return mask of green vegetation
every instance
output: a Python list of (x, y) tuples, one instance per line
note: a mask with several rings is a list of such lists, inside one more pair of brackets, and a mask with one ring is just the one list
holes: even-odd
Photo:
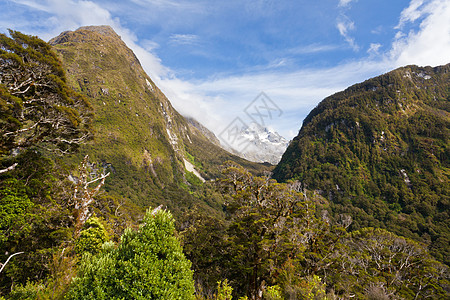
[(183, 300), (194, 299), (194, 285), (190, 263), (183, 254), (181, 245), (174, 235), (175, 228), (173, 219), (170, 213), (165, 211), (157, 209), (153, 211), (148, 210), (141, 226), (137, 231), (127, 229), (122, 236), (119, 244), (116, 249), (112, 243), (105, 243), (100, 253), (93, 256), (88, 252), (83, 256), (77, 275), (74, 279), (68, 292), (64, 299), (176, 299)]
[(434, 68), (421, 68), (413, 66), (402, 68), (353, 86), (322, 101), (307, 117), (299, 134), (292, 142), (274, 172), (274, 178), (281, 181), (292, 179), (300, 180), (308, 189), (316, 190), (330, 201), (330, 207), (334, 216), (345, 213), (353, 217), (352, 231), (368, 226), (384, 228), (397, 234), (425, 243), (436, 258), (449, 265), (450, 221), (450, 172), (450, 79), (449, 75), (450, 65)]
[[(323, 198), (301, 188), (298, 182), (281, 184), (267, 177), (256, 177), (241, 167), (229, 162), (223, 169), (224, 176), (218, 182), (218, 188), (231, 197), (226, 201), (227, 220), (223, 225), (209, 226), (214, 221), (200, 222), (191, 222), (193, 228), (189, 228), (184, 232), (185, 250), (188, 257), (193, 263), (199, 299), (217, 299), (207, 294), (232, 294), (236, 298), (246, 296), (250, 299), (260, 299), (262, 293), (266, 299), (334, 299), (338, 298), (375, 299), (414, 299), (423, 298), (442, 299), (448, 296), (449, 268), (434, 259), (421, 244), (382, 229), (366, 228), (347, 233), (352, 218), (344, 214), (332, 219), (323, 209)], [(216, 292), (212, 292), (216, 282), (221, 282)]]
[(104, 226), (99, 218), (93, 216), (87, 219), (81, 231), (79, 236), (75, 242), (75, 250), (78, 254), (82, 254), (88, 252), (92, 254), (96, 254), (100, 251), (101, 247), (108, 239), (108, 234)]
[[(111, 201), (115, 203), (124, 214), (134, 214), (137, 218), (142, 217), (147, 207), (163, 204), (168, 207), (177, 219), (193, 207), (199, 206), (210, 214), (216, 214), (222, 200), (207, 196), (214, 193), (209, 186), (200, 187), (196, 176), (185, 172), (183, 158), (190, 160), (205, 179), (213, 179), (220, 175), (219, 166), (228, 159), (240, 163), (246, 161), (232, 155), (210, 142), (195, 128), (173, 109), (169, 101), (148, 76), (133, 53), (109, 26), (85, 27), (73, 32), (66, 32), (50, 41), (68, 71), (68, 80), (73, 88), (90, 99), (95, 113), (93, 123), (94, 139), (81, 147), (79, 153), (63, 161), (70, 166), (77, 165), (84, 155), (89, 154), (92, 161), (100, 162), (110, 168), (112, 176), (105, 182), (105, 188)], [(256, 172), (263, 172), (267, 167), (255, 163), (247, 162), (245, 166)]]
[[(68, 87), (62, 65), (47, 43), (37, 38), (10, 31), (10, 37), (0, 34), (0, 149), (0, 215), (0, 260), (3, 264), (0, 279), (0, 293), (4, 294), (17, 285), (17, 295), (38, 286), (40, 281), (50, 277), (52, 273), (52, 259), (59, 246), (65, 243), (71, 235), (71, 223), (69, 197), (65, 191), (69, 185), (66, 181), (56, 179), (64, 178), (62, 170), (55, 166), (54, 161), (46, 157), (45, 153), (54, 152), (59, 154), (68, 152), (75, 149), (89, 137), (90, 109), (87, 99)], [(25, 284), (32, 279), (35, 283)]]
[[(270, 166), (248, 162), (223, 151), (203, 127), (180, 116), (144, 72), (133, 54), (109, 27), (90, 27), (64, 33), (51, 41), (65, 67), (44, 41), (15, 32), (0, 37), (0, 249), (0, 299), (194, 299), (198, 300), (265, 299), (444, 299), (449, 297), (449, 269), (443, 262), (448, 256), (448, 115), (448, 66), (433, 69), (409, 67), (351, 88), (324, 101), (307, 117), (304, 127), (275, 171), (275, 175), (287, 181), (281, 184), (269, 176)], [(203, 182), (193, 173), (184, 169), (184, 159), (190, 161), (207, 181)], [(41, 70), (42, 78), (29, 76), (36, 70)]]
[(0, 153), (2, 157), (9, 155), (12, 150), (23, 149), (38, 146), (57, 151), (66, 152), (77, 146), (88, 137), (89, 113), (89, 104), (85, 98), (68, 87), (63, 69), (59, 61), (49, 45), (38, 38), (25, 35), (15, 31), (10, 31), (10, 37), (0, 33), (0, 58), (1, 62), (0, 101), (1, 113), (0, 132), (2, 136), (0, 147)]

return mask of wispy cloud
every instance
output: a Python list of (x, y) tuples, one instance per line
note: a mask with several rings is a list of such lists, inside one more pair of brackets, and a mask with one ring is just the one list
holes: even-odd
[(91, 1), (78, 1), (56, 0), (38, 0), (34, 1), (22, 0), (12, 0), (13, 2), (21, 5), (29, 9), (32, 9), (44, 14), (49, 15), (45, 18), (43, 15), (41, 19), (32, 19), (27, 22), (26, 19), (22, 26), (27, 30), (32, 30), (35, 28), (41, 28), (40, 37), (48, 40), (62, 31), (75, 29), (84, 25), (116, 25), (119, 23), (114, 20), (108, 10)]
[(190, 34), (172, 34), (169, 39), (170, 39), (170, 43), (180, 45), (198, 45), (200, 41), (200, 39), (198, 35)]
[(379, 53), (379, 49), (380, 49), (382, 45), (378, 43), (371, 43), (369, 49), (367, 51), (368, 54), (373, 55), (378, 55)]
[(296, 47), (296, 48), (289, 49), (288, 52), (292, 54), (311, 54), (318, 53), (327, 52), (335, 50), (339, 48), (339, 46), (335, 45), (327, 45), (315, 44), (311, 44), (309, 45)]
[(383, 67), (380, 63), (369, 62), (356, 62), (337, 66), (333, 68), (313, 69), (307, 69), (290, 72), (267, 72), (255, 74), (244, 74), (237, 76), (230, 76), (208, 80), (185, 82), (176, 79), (162, 80), (161, 84), (171, 100), (175, 108), (184, 114), (194, 117), (216, 133), (220, 132), (236, 117), (246, 118), (243, 110), (262, 90), (284, 111), (283, 118), (276, 120), (271, 125), (288, 138), (292, 138), (292, 128), (300, 129), (302, 120), (310, 110), (316, 106), (318, 102), (327, 96), (345, 88), (351, 84), (371, 77), (387, 70), (387, 66)]
[(354, 22), (350, 20), (345, 16), (341, 16), (338, 20), (336, 26), (338, 30), (341, 35), (354, 51), (358, 51), (359, 47), (356, 43), (354, 38), (350, 36), (350, 31), (351, 31), (355, 30), (355, 26)]
[(401, 29), (405, 23), (409, 22), (413, 22), (422, 17), (424, 13), (423, 6), (425, 2), (424, 0), (412, 0), (409, 6), (402, 11), (400, 18), (399, 23), (396, 28), (397, 29)]
[(346, 14), (349, 9), (350, 3), (358, 0), (339, 0), (338, 9), (339, 7), (340, 14), (337, 19), (336, 23), (336, 27), (340, 34), (354, 51), (359, 51), (359, 47), (356, 42), (354, 38), (350, 34), (350, 32), (355, 30), (356, 28), (355, 24)]
[(344, 7), (348, 6), (351, 2), (355, 2), (359, 0), (339, 0), (339, 2), (338, 6), (340, 7)]
[(195, 2), (191, 1), (181, 1), (161, 0), (132, 0), (130, 1), (141, 6), (150, 6), (163, 8), (170, 9), (175, 9), (192, 10), (194, 9), (198, 11), (199, 7)]
[[(74, 30), (82, 26), (93, 25), (110, 25), (121, 37), (128, 46), (133, 49), (149, 75), (153, 78), (157, 78), (169, 76), (172, 72), (162, 64), (160, 59), (149, 51), (149, 46), (157, 46), (157, 44), (148, 41), (144, 41), (144, 48), (137, 43), (137, 37), (128, 29), (122, 26), (118, 18), (113, 18), (109, 11), (98, 4), (91, 1), (81, 0), (74, 1), (68, 0), (39, 0), (35, 1), (21, 0), (12, 0), (15, 2), (29, 9), (33, 9), (45, 13), (41, 17), (35, 20), (24, 21), (20, 26), (22, 27), (14, 29), (38, 35), (43, 39), (48, 40), (54, 37), (63, 31), (70, 30)], [(45, 26), (42, 28), (42, 20), (45, 20)]]
[(156, 49), (160, 47), (160, 46), (157, 42), (150, 40), (145, 39), (140, 41), (140, 44), (146, 51), (151, 52)]

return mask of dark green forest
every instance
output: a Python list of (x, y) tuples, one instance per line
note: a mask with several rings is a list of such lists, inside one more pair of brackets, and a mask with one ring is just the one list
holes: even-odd
[[(49, 43), (14, 31), (0, 36), (0, 299), (303, 299), (444, 299), (450, 296), (448, 260), (448, 221), (449, 97), (448, 66), (424, 69), (410, 66), (368, 81), (325, 99), (306, 119), (298, 137), (293, 141), (272, 175), (270, 166), (249, 162), (229, 154), (210, 141), (173, 109), (170, 103), (143, 71), (134, 55), (109, 27), (93, 27), (63, 34)], [(205, 181), (185, 169), (183, 158), (194, 164)]]
[(295, 179), (301, 181), (308, 189), (316, 190), (330, 201), (331, 211), (335, 214), (347, 213), (353, 216), (352, 231), (368, 226), (383, 228), (398, 234), (427, 244), (432, 254), (446, 264), (450, 264), (450, 222), (450, 179), (450, 65), (433, 68), (405, 67), (353, 86), (324, 100), (307, 116), (298, 135), (292, 142), (274, 172), (274, 178), (280, 181)]

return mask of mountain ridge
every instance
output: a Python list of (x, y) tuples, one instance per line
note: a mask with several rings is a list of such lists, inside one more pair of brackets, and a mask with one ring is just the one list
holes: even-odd
[[(94, 128), (94, 140), (81, 148), (81, 153), (68, 161), (75, 163), (85, 153), (89, 153), (93, 160), (101, 161), (112, 166), (115, 172), (104, 186), (109, 194), (119, 198), (123, 197), (144, 208), (150, 205), (166, 204), (175, 214), (195, 204), (207, 210), (217, 211), (220, 205), (203, 203), (187, 194), (170, 199), (169, 195), (190, 188), (187, 160), (198, 171), (201, 177), (208, 180), (219, 174), (219, 165), (229, 159), (240, 162), (257, 172), (267, 168), (243, 160), (228, 153), (212, 143), (198, 130), (189, 124), (172, 106), (169, 100), (144, 71), (138, 59), (110, 26), (86, 26), (74, 31), (66, 31), (49, 41), (62, 60), (67, 73), (68, 81), (74, 89), (90, 98), (95, 111)], [(205, 153), (204, 148), (213, 148), (212, 153), (219, 154), (217, 158)], [(192, 144), (201, 143), (200, 148)]]
[(336, 214), (346, 213), (354, 216), (353, 229), (370, 226), (385, 228), (398, 234), (418, 240), (427, 244), (434, 255), (448, 264), (450, 255), (447, 245), (450, 240), (449, 224), (450, 174), (450, 102), (450, 64), (433, 68), (412, 66), (401, 68), (352, 86), (323, 100), (305, 119), (298, 135), (294, 138), (274, 172), (274, 178), (280, 181), (292, 179), (300, 180), (308, 189), (317, 190), (330, 201), (331, 210)]

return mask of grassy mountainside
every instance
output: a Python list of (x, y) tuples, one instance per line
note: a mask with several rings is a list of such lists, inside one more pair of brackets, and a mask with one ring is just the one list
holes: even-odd
[(427, 243), (435, 257), (450, 264), (450, 224), (449, 219), (450, 177), (450, 64), (436, 68), (408, 66), (358, 84), (325, 99), (307, 116), (298, 135), (291, 143), (274, 172), (274, 177), (278, 180), (299, 179), (309, 189), (317, 190), (329, 199), (334, 214), (347, 213), (353, 217), (353, 229), (369, 226), (385, 228), (398, 234)]
[(105, 166), (109, 166), (114, 173), (107, 181), (105, 188), (108, 194), (118, 199), (126, 199), (142, 208), (162, 203), (167, 205), (175, 214), (195, 205), (204, 206), (202, 210), (207, 210), (209, 206), (195, 198), (189, 190), (189, 179), (193, 176), (186, 176), (184, 158), (192, 162), (206, 179), (214, 177), (218, 172), (218, 166), (228, 159), (236, 160), (254, 170), (263, 171), (264, 166), (246, 162), (228, 153), (210, 142), (173, 109), (169, 101), (144, 71), (135, 55), (109, 26), (89, 26), (70, 32), (65, 32), (50, 41), (62, 60), (67, 72), (69, 82), (76, 90), (89, 97), (95, 112), (94, 127), (94, 139), (82, 148), (80, 153), (70, 161), (78, 163), (83, 155), (89, 154), (92, 161), (101, 161)]

